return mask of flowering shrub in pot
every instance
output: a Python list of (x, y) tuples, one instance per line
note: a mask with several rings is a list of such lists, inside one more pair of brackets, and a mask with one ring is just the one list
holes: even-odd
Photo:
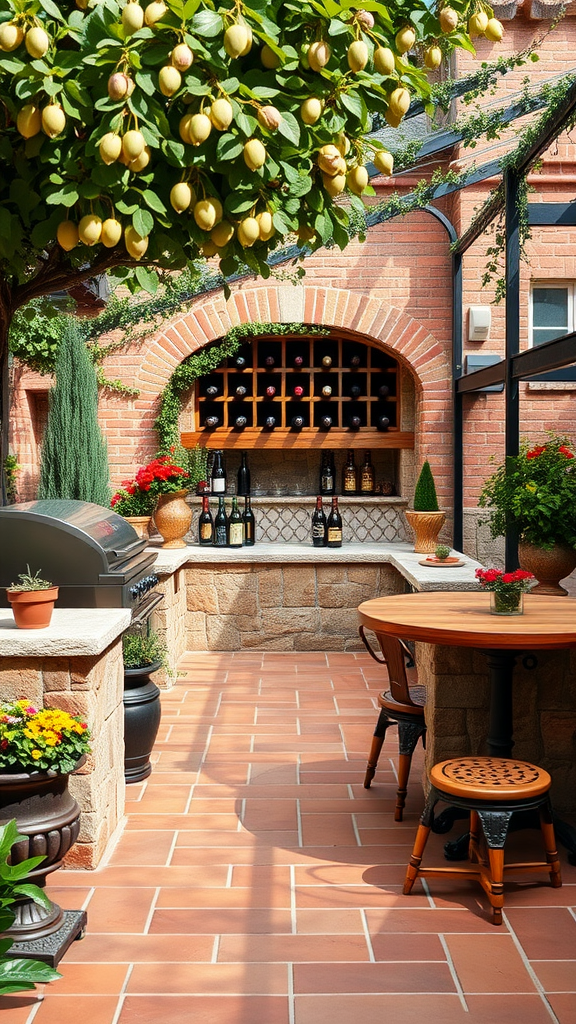
[(478, 568), (475, 573), (476, 577), (483, 588), (491, 593), (491, 612), (495, 614), (522, 614), (523, 609), (522, 598), (524, 593), (529, 590), (535, 578), (531, 572), (520, 569), (507, 573), (501, 570), (493, 568), (489, 569)]
[(0, 704), (0, 772), (39, 770), (65, 774), (72, 772), (82, 757), (90, 750), (88, 725), (78, 716), (72, 716), (67, 712), (53, 708), (36, 709), (26, 698), (13, 702)]
[(192, 516), (192, 511), (184, 500), (190, 485), (190, 474), (184, 467), (174, 462), (171, 455), (161, 455), (145, 466), (140, 468), (136, 474), (135, 481), (139, 488), (158, 499), (154, 519), (156, 527), (163, 538), (163, 548), (178, 548), (185, 547), (184, 537), (190, 527)]

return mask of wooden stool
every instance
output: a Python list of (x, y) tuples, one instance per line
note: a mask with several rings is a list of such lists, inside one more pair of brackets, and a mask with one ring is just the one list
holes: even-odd
[[(444, 761), (434, 766), (430, 773), (431, 788), (421, 819), (403, 888), (404, 895), (409, 895), (417, 876), (443, 876), (449, 878), (477, 878), (487, 894), (492, 908), (492, 924), (502, 924), (502, 909), (504, 902), (503, 881), (504, 871), (533, 872), (548, 872), (552, 887), (560, 887), (562, 883), (552, 820), (552, 810), (549, 794), (551, 779), (546, 771), (529, 763), (509, 758), (487, 757), (466, 757)], [(477, 867), (421, 867), (421, 861), (434, 818), (434, 808), (439, 799), (470, 811), (469, 861), (477, 863)], [(512, 814), (517, 811), (528, 811), (538, 809), (547, 861), (504, 864), (504, 848)], [(487, 849), (487, 861), (481, 845), (482, 832)]]
[[(381, 692), (378, 697), (380, 712), (374, 733), (368, 759), (364, 787), (369, 789), (374, 776), (387, 730), (390, 725), (398, 725), (399, 751), (398, 783), (395, 820), (402, 821), (412, 757), (420, 736), (425, 746), (426, 723), (424, 719), (425, 687), (421, 685), (409, 685), (405, 661), (406, 657), (411, 658), (411, 652), (398, 638), (377, 631), (376, 635), (383, 657), (378, 657), (365, 635), (364, 626), (359, 626), (359, 634), (366, 648), (373, 659), (387, 668), (391, 690)], [(417, 677), (414, 669), (415, 682)]]

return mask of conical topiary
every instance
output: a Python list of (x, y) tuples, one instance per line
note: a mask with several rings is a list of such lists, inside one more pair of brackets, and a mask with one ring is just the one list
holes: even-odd
[(439, 508), (434, 480), (431, 468), (428, 460), (425, 460), (416, 484), (414, 499), (414, 511), (427, 512), (438, 512)]
[(39, 499), (73, 499), (91, 502), (108, 507), (110, 499), (107, 447), (98, 423), (98, 398), (96, 374), (78, 326), (70, 316), (62, 336), (57, 355), (55, 371), (56, 383), (50, 393), (48, 421), (42, 448)]

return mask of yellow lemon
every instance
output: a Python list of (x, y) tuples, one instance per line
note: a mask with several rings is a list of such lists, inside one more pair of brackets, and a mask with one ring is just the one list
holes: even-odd
[(210, 232), (215, 225), (222, 219), (223, 213), (222, 205), (218, 199), (214, 197), (207, 197), (206, 199), (198, 201), (194, 206), (193, 213), (197, 226), (206, 232)]
[(497, 42), (501, 40), (504, 33), (504, 29), (502, 24), (497, 18), (490, 18), (484, 31), (485, 38), (491, 41)]
[(369, 176), (366, 167), (362, 166), (358, 166), (351, 169), (348, 173), (346, 180), (348, 188), (357, 195), (361, 195), (365, 190), (369, 181)]
[(25, 39), (25, 46), (27, 51), (33, 58), (38, 59), (44, 56), (48, 50), (50, 45), (50, 39), (46, 32), (39, 25), (31, 28), (26, 32)]
[(323, 40), (311, 44), (307, 52), (307, 59), (311, 69), (319, 73), (328, 63), (331, 56), (331, 49), (328, 43)]
[(438, 68), (442, 62), (442, 51), (438, 45), (432, 45), (426, 49), (424, 56), (424, 63), (427, 68), (432, 70)]
[(237, 237), (240, 244), (244, 247), (250, 247), (260, 238), (260, 231), (258, 222), (255, 217), (246, 217), (239, 223), (237, 231)]
[(184, 43), (180, 43), (173, 49), (170, 56), (171, 63), (179, 72), (185, 72), (192, 65), (194, 58), (193, 52), (188, 45)]
[(488, 24), (488, 15), (483, 11), (478, 11), (470, 17), (468, 24), (468, 28), (471, 38), (474, 38), (478, 36), (483, 35)]
[(271, 212), (267, 210), (257, 213), (256, 218), (259, 228), (259, 236), (262, 241), (268, 241), (275, 233), (275, 228), (273, 222), (273, 216)]
[(439, 19), (441, 28), (444, 33), (449, 33), (455, 30), (458, 25), (458, 15), (456, 11), (449, 7), (444, 7), (439, 14)]
[(198, 113), (191, 116), (190, 122), (188, 128), (189, 141), (195, 146), (201, 145), (208, 137), (212, 129), (212, 123), (207, 115), (203, 113)]
[(66, 118), (63, 110), (59, 105), (51, 104), (42, 110), (42, 130), (49, 138), (55, 138), (63, 132), (66, 125)]
[(167, 97), (171, 97), (180, 89), (182, 82), (182, 78), (179, 70), (174, 65), (167, 65), (162, 67), (159, 73), (159, 88), (162, 94)]
[(12, 22), (4, 22), (0, 27), (0, 49), (6, 52), (10, 52), (16, 49), (22, 42), (24, 38), (24, 30), (19, 26)]
[(374, 164), (379, 171), (389, 177), (393, 171), (394, 159), (392, 154), (384, 150), (382, 150), (375, 153), (373, 160)]
[(408, 110), (410, 106), (410, 95), (407, 89), (399, 87), (390, 94), (389, 101), (389, 108), (393, 115), (398, 116), (403, 116)]
[(122, 152), (126, 159), (130, 162), (136, 159), (143, 152), (146, 143), (143, 135), (139, 130), (133, 129), (127, 132), (123, 137), (122, 142)]
[(263, 66), (268, 69), (274, 70), (281, 66), (281, 60), (269, 46), (265, 44), (260, 53), (260, 58)]
[(416, 38), (416, 34), (414, 30), (411, 26), (407, 25), (402, 28), (396, 35), (395, 40), (396, 47), (399, 53), (402, 54), (411, 50), (415, 43)]
[(233, 59), (240, 57), (250, 41), (250, 37), (246, 26), (241, 24), (234, 24), (225, 30), (223, 43), (225, 52)]
[(118, 244), (122, 235), (122, 225), (116, 218), (112, 217), (103, 221), (102, 228), (101, 241), (104, 246), (108, 248), (112, 248)]
[(354, 74), (364, 69), (368, 62), (368, 46), (361, 40), (357, 40), (350, 44), (347, 51), (347, 60), (350, 69)]
[(118, 159), (122, 150), (122, 140), (117, 134), (110, 132), (104, 135), (99, 144), (99, 150), (100, 156), (105, 164), (110, 165)]
[(34, 104), (27, 104), (18, 112), (16, 124), (18, 132), (26, 139), (33, 137), (40, 132), (42, 125), (42, 119), (40, 110)]
[(83, 217), (80, 221), (78, 227), (79, 238), (82, 243), (88, 246), (94, 245), (100, 241), (102, 230), (102, 221), (100, 217), (91, 213)]
[(57, 240), (60, 246), (66, 251), (70, 251), (78, 244), (79, 240), (78, 226), (74, 223), (70, 221), (63, 221), (58, 225), (57, 232)]
[(263, 166), (266, 160), (267, 154), (265, 147), (260, 140), (253, 138), (248, 141), (244, 146), (243, 151), (244, 160), (247, 166), (252, 170), (256, 170)]
[(233, 109), (231, 104), (226, 98), (220, 98), (215, 100), (210, 109), (210, 119), (214, 127), (219, 131), (225, 131), (229, 126), (233, 119)]
[(146, 6), (144, 13), (144, 22), (148, 27), (152, 27), (163, 18), (167, 11), (167, 6), (160, 0), (156, 0)]
[(337, 174), (333, 176), (323, 173), (322, 178), (324, 187), (330, 196), (334, 197), (342, 193), (346, 186), (346, 174)]
[(124, 230), (124, 240), (126, 249), (131, 256), (137, 260), (141, 259), (147, 250), (149, 242), (148, 236), (140, 236), (131, 224)]
[(300, 114), (303, 122), (308, 125), (313, 125), (320, 119), (323, 109), (323, 104), (322, 100), (315, 96), (311, 96), (303, 102), (300, 108)]
[(179, 214), (187, 210), (195, 199), (194, 193), (190, 185), (186, 182), (181, 182), (174, 185), (170, 192), (170, 202), (174, 210)]
[(234, 237), (234, 226), (229, 222), (223, 219), (221, 222), (215, 225), (210, 234), (210, 238), (218, 248), (222, 248), (227, 245), (230, 240)]
[(151, 149), (146, 145), (138, 157), (129, 162), (128, 166), (132, 172), (138, 173), (145, 169), (149, 165), (151, 158)]

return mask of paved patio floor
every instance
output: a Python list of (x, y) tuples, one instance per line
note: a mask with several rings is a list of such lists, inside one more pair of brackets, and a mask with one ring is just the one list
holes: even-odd
[[(162, 697), (163, 718), (150, 779), (128, 788), (128, 825), (106, 865), (91, 873), (59, 871), (49, 892), (66, 907), (88, 909), (88, 934), (73, 945), (60, 966), (64, 978), (41, 991), (0, 999), (1, 1020), (9, 1024), (359, 1024), (420, 1024), (424, 1021), (461, 1024), (576, 1024), (576, 872), (562, 852), (564, 887), (554, 891), (539, 877), (508, 884), (504, 926), (495, 929), (488, 921), (486, 900), (476, 883), (430, 880), (426, 890), (418, 882), (411, 897), (402, 896), (401, 886), (422, 802), (421, 756), (415, 761), (404, 824), (394, 824), (396, 733), (391, 729), (372, 790), (362, 789), (365, 759), (376, 717), (374, 702), (383, 677), (367, 655), (269, 653), (186, 655), (176, 686)], [(441, 862), (444, 837), (431, 837), (428, 856)], [(537, 835), (514, 835), (512, 846), (530, 847)]]

